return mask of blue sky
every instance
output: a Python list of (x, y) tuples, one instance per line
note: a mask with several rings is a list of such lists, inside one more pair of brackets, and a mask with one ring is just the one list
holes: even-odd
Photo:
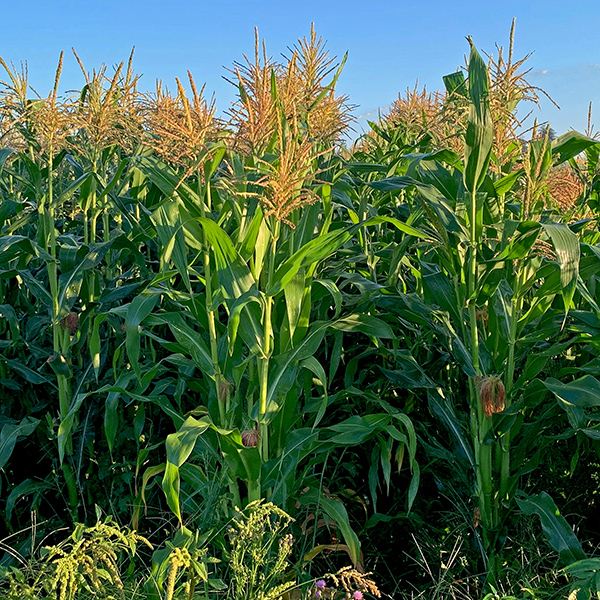
[(305, 0), (298, 2), (253, 1), (153, 0), (49, 1), (31, 0), (28, 4), (0, 0), (3, 19), (0, 54), (6, 61), (28, 61), (31, 84), (44, 96), (48, 93), (61, 49), (67, 52), (61, 89), (77, 89), (83, 84), (79, 68), (69, 49), (74, 46), (88, 69), (126, 60), (133, 45), (136, 49), (134, 68), (143, 75), (140, 88), (152, 90), (158, 77), (171, 87), (175, 76), (184, 77), (189, 68), (198, 83), (206, 82), (206, 91), (215, 92), (218, 108), (224, 111), (235, 96), (235, 89), (223, 79), (225, 68), (253, 51), (255, 25), (266, 40), (268, 53), (277, 57), (299, 38), (308, 35), (313, 20), (318, 34), (328, 41), (329, 52), (340, 57), (348, 50), (349, 57), (338, 87), (357, 106), (356, 115), (374, 118), (408, 87), (413, 87), (417, 79), (431, 91), (442, 87), (441, 77), (463, 64), (468, 45), (464, 36), (471, 35), (480, 51), (494, 52), (494, 42), (507, 46), (512, 17), (517, 19), (515, 57), (535, 51), (527, 63), (530, 82), (546, 90), (561, 107), (560, 112), (544, 101), (541, 119), (548, 120), (559, 134), (571, 128), (586, 130), (588, 102), (595, 102), (594, 121), (600, 126), (600, 45), (598, 41), (600, 10), (599, 0), (552, 3), (530, 0), (496, 2), (449, 0), (344, 1), (340, 2)]

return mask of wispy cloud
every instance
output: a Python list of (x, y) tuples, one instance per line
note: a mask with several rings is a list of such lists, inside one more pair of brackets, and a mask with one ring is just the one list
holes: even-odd
[(367, 112), (357, 116), (356, 117), (357, 120), (365, 119), (372, 116), (381, 114), (383, 115), (386, 111), (390, 109), (391, 105), (392, 104), (388, 104), (388, 105), (381, 107), (376, 108), (378, 109), (371, 110)]
[(555, 78), (569, 78), (587, 76), (587, 77), (600, 75), (600, 63), (578, 63), (558, 68), (550, 68), (534, 70), (529, 73), (528, 78), (533, 79), (542, 77)]

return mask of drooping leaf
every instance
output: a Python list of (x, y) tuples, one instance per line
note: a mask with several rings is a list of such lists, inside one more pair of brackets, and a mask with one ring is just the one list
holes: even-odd
[(41, 420), (30, 417), (25, 417), (19, 424), (11, 423), (5, 424), (0, 432), (0, 469), (4, 468), (11, 456), (18, 438), (29, 436), (37, 427)]
[(370, 336), (383, 339), (395, 339), (395, 335), (389, 325), (381, 319), (370, 315), (360, 313), (356, 313), (339, 319), (331, 324), (332, 328), (346, 332), (352, 333), (357, 332)]
[(516, 499), (520, 509), (527, 515), (536, 515), (540, 518), (543, 530), (550, 544), (559, 554), (560, 560), (566, 564), (585, 559), (586, 555), (572, 529), (560, 513), (553, 500), (545, 491), (539, 494)]
[(31, 495), (38, 498), (46, 491), (52, 488), (52, 484), (45, 481), (38, 481), (28, 478), (23, 481), (12, 489), (6, 501), (6, 520), (10, 521), (12, 514), (12, 512), (18, 500), (26, 496)]
[(45, 384), (51, 384), (51, 380), (21, 363), (21, 361), (12, 359), (6, 359), (0, 356), (0, 360), (4, 361), (8, 367), (19, 373), (29, 382), (36, 385)]
[(180, 488), (180, 480), (179, 469), (189, 457), (193, 450), (198, 436), (202, 435), (209, 428), (212, 423), (208, 417), (197, 420), (192, 417), (188, 417), (178, 431), (167, 436), (166, 445), (167, 460), (164, 473), (162, 485), (169, 507), (181, 522), (182, 518), (180, 510), (179, 496)]
[(584, 135), (576, 131), (569, 131), (552, 141), (552, 154), (555, 162), (560, 163), (565, 162), (583, 152), (590, 147), (600, 145), (599, 141)]
[(562, 288), (562, 295), (566, 313), (568, 311), (577, 286), (577, 277), (579, 272), (580, 252), (579, 238), (571, 231), (567, 225), (559, 223), (542, 223), (542, 225), (551, 238), (560, 268), (560, 280)]
[(600, 382), (594, 376), (586, 375), (583, 377), (570, 383), (565, 383), (553, 378), (548, 378), (542, 383), (560, 400), (571, 405), (586, 408), (600, 406)]
[(311, 488), (299, 496), (299, 502), (306, 506), (319, 506), (323, 513), (333, 520), (338, 527), (346, 544), (350, 549), (351, 558), (355, 567), (362, 564), (362, 556), (359, 539), (357, 535), (350, 525), (347, 511), (341, 500), (326, 497), (313, 488)]

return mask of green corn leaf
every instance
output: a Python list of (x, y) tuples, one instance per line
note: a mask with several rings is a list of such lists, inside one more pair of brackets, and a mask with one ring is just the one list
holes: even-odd
[(329, 280), (316, 279), (313, 283), (322, 285), (326, 289), (328, 290), (334, 302), (335, 308), (335, 312), (334, 319), (338, 318), (341, 311), (342, 303), (342, 295), (337, 286), (333, 281)]
[[(328, 430), (335, 434), (327, 441), (335, 445), (352, 445), (359, 444), (367, 440), (374, 434), (376, 425), (370, 424), (362, 417), (355, 415), (337, 424), (329, 427)], [(389, 422), (390, 418), (383, 418), (379, 424), (383, 426)]]
[(125, 284), (115, 288), (105, 288), (99, 296), (98, 301), (101, 304), (111, 304), (115, 302), (119, 302), (132, 295), (144, 284), (140, 282)]
[(42, 283), (37, 278), (33, 277), (29, 271), (22, 270), (17, 272), (23, 280), (29, 291), (34, 296), (45, 306), (49, 308), (52, 307), (52, 297), (50, 293)]
[(304, 299), (306, 274), (304, 269), (301, 268), (284, 288), (284, 294), (286, 306), (286, 311), (288, 319), (290, 341), (293, 341), (294, 333), (300, 319), (303, 297)]
[(227, 233), (213, 221), (202, 217), (199, 221), (213, 250), (214, 254), (219, 282), (224, 294), (227, 299), (235, 299), (240, 297), (254, 285), (254, 279), (248, 267), (236, 250), (234, 245)]
[(66, 188), (62, 190), (59, 196), (55, 199), (54, 203), (54, 207), (59, 207), (71, 198), (76, 191), (90, 178), (90, 173), (85, 173), (77, 179), (69, 184)]
[(407, 501), (408, 512), (410, 512), (416, 498), (416, 497), (420, 483), (420, 468), (418, 463), (414, 462), (413, 468), (413, 472), (409, 486), (408, 493), (408, 503)]
[(391, 177), (367, 183), (368, 186), (376, 190), (386, 192), (390, 192), (403, 190), (414, 185), (418, 185), (420, 182), (410, 177), (403, 176), (399, 177)]
[(120, 394), (139, 402), (151, 403), (155, 404), (161, 408), (165, 414), (171, 418), (175, 427), (179, 427), (184, 421), (180, 413), (175, 410), (166, 395), (156, 393), (143, 395), (136, 393), (115, 385), (106, 385), (99, 389), (80, 396), (87, 397), (92, 394), (117, 392)]
[(4, 198), (0, 204), (0, 227), (2, 227), (6, 221), (10, 219), (21, 212), (23, 207), (21, 203), (5, 198)]
[(272, 402), (275, 400), (279, 387), (284, 381), (290, 370), (301, 361), (313, 356), (319, 347), (325, 334), (325, 330), (330, 326), (330, 322), (314, 322), (301, 343), (291, 350), (275, 357), (273, 368), (269, 376), (268, 401)]
[(23, 364), (22, 361), (11, 359), (6, 359), (0, 355), (0, 360), (3, 360), (9, 368), (19, 373), (29, 382), (36, 385), (47, 384), (51, 384), (52, 386), (51, 380)]
[(551, 497), (545, 491), (539, 494), (516, 499), (519, 507), (526, 515), (536, 515), (540, 517), (543, 530), (550, 544), (559, 554), (560, 560), (566, 564), (585, 559), (586, 555), (572, 529), (559, 511)]
[(397, 229), (408, 235), (413, 236), (419, 239), (425, 239), (430, 240), (432, 237), (425, 232), (409, 225), (393, 217), (381, 216), (374, 216), (359, 224), (361, 227), (378, 225), (382, 223), (388, 223), (392, 225)]
[(307, 268), (329, 256), (352, 237), (353, 233), (353, 228), (348, 228), (343, 230), (331, 232), (316, 238), (307, 243), (279, 266), (274, 275), (271, 287), (266, 293), (271, 296), (275, 296), (286, 286), (287, 286), (296, 275), (300, 269)]
[(351, 333), (357, 332), (362, 333), (368, 336), (383, 339), (395, 339), (396, 337), (391, 328), (385, 321), (367, 314), (357, 313), (334, 321), (331, 325), (331, 328)]
[(393, 414), (393, 419), (400, 421), (403, 425), (408, 435), (408, 442), (407, 446), (409, 453), (409, 460), (411, 468), (416, 464), (417, 440), (416, 433), (412, 421), (409, 416), (402, 412), (397, 412)]
[(556, 344), (545, 350), (532, 353), (527, 355), (527, 359), (522, 371), (514, 386), (516, 390), (523, 388), (527, 383), (535, 378), (543, 369), (550, 358), (557, 356), (572, 346), (573, 341), (569, 340), (563, 343)]
[(47, 363), (58, 377), (63, 377), (67, 379), (72, 376), (70, 365), (66, 358), (60, 353), (54, 352), (52, 356), (48, 359)]
[(600, 147), (600, 142), (596, 139), (584, 135), (576, 131), (569, 131), (552, 141), (551, 148), (553, 158), (556, 163), (562, 163), (574, 158), (591, 147)]
[(187, 209), (194, 215), (200, 215), (200, 198), (185, 181), (181, 181), (180, 176), (167, 165), (154, 156), (137, 156), (132, 158), (132, 164), (145, 174), (155, 186), (156, 185), (167, 198), (171, 198), (176, 195), (183, 201)]
[(140, 490), (140, 498), (145, 506), (146, 505), (145, 496), (145, 491), (151, 478), (164, 473), (166, 466), (165, 462), (161, 464), (149, 467), (145, 470), (142, 479), (142, 484)]
[(380, 463), (387, 494), (389, 495), (391, 479), (391, 466), (392, 450), (394, 439), (390, 438), (384, 439), (383, 438), (379, 440), (379, 447)]
[(273, 296), (279, 293), (292, 279), (300, 269), (305, 268), (309, 272), (319, 262), (329, 256), (350, 239), (361, 228), (386, 222), (391, 224), (408, 235), (413, 235), (420, 238), (428, 238), (425, 233), (394, 218), (381, 216), (371, 218), (363, 222), (350, 226), (343, 230), (329, 232), (306, 243), (297, 251), (279, 266), (274, 275), (272, 285), (266, 294)]
[(315, 377), (317, 382), (323, 389), (323, 398), (320, 405), (313, 426), (313, 430), (319, 424), (325, 413), (328, 403), (327, 382), (327, 378), (323, 366), (312, 356), (303, 360), (300, 364), (300, 366), (311, 371)]
[(152, 311), (158, 302), (159, 296), (158, 292), (143, 292), (132, 301), (127, 308), (125, 319), (126, 333), (126, 347), (128, 356), (135, 373), (141, 380), (141, 372), (139, 367), (140, 345), (140, 336), (139, 327), (141, 323)]
[(104, 425), (104, 430), (108, 445), (111, 452), (113, 450), (119, 423), (118, 410), (118, 405), (121, 393), (120, 389), (127, 389), (129, 383), (137, 376), (133, 373), (126, 372), (119, 375), (114, 387), (120, 388), (117, 390), (112, 389), (108, 393), (105, 404)]
[(551, 145), (545, 138), (531, 141), (528, 148), (530, 168), (529, 169), (529, 176), (535, 181), (540, 181), (550, 169), (552, 165), (552, 156)]
[(465, 187), (472, 193), (476, 192), (481, 185), (487, 172), (493, 144), (493, 124), (489, 100), (489, 80), (487, 67), (470, 39), (471, 49), (468, 71), (470, 106), (465, 139), (465, 162), (464, 179)]
[(584, 377), (566, 384), (554, 378), (547, 378), (543, 383), (559, 400), (570, 405), (582, 408), (588, 408), (600, 406), (600, 381), (590, 375), (585, 375)]
[(600, 144), (596, 143), (596, 144), (590, 146), (585, 150), (586, 158), (586, 163), (587, 173), (591, 181), (593, 179), (595, 174), (598, 167), (598, 163), (600, 158)]
[(512, 260), (516, 260), (524, 258), (529, 254), (538, 237), (541, 226), (537, 221), (523, 221), (518, 226), (517, 231), (514, 236), (501, 252), (494, 260), (499, 261)]
[(299, 501), (302, 505), (307, 506), (317, 505), (323, 512), (326, 515), (334, 521), (339, 528), (343, 538), (350, 551), (350, 555), (355, 567), (362, 563), (362, 554), (359, 540), (357, 535), (350, 525), (347, 510), (340, 500), (325, 497), (315, 489), (311, 488), (299, 496)]
[(182, 351), (190, 355), (198, 367), (209, 376), (214, 376), (214, 367), (209, 349), (202, 338), (201, 333), (195, 330), (187, 323), (182, 315), (177, 313), (160, 314), (159, 321), (168, 325), (170, 330), (180, 346)]
[(180, 491), (180, 469), (189, 458), (196, 444), (198, 437), (202, 435), (210, 428), (219, 434), (219, 448), (214, 448), (215, 452), (221, 451), (225, 461), (233, 473), (247, 483), (254, 483), (260, 480), (261, 466), (261, 458), (257, 447), (244, 447), (239, 430), (224, 430), (215, 426), (208, 416), (197, 420), (191, 416), (187, 418), (176, 433), (167, 436), (166, 445), (167, 458), (162, 485), (169, 507), (181, 522), (182, 518), (179, 499)]
[(13, 344), (16, 343), (19, 338), (19, 327), (17, 314), (15, 310), (11, 305), (7, 304), (2, 304), (0, 307), (0, 318), (4, 319), (8, 322), (12, 340)]
[(405, 389), (413, 390), (414, 389), (428, 388), (435, 389), (437, 386), (427, 375), (408, 350), (399, 350), (395, 355), (398, 368), (392, 370), (381, 367), (379, 368), (385, 376), (393, 382), (395, 386)]
[(4, 148), (0, 149), (0, 175), (8, 159), (12, 154), (16, 154), (16, 150), (9, 148)]
[(57, 437), (59, 453), (59, 460), (62, 465), (65, 453), (75, 418), (84, 400), (88, 394), (78, 394), (72, 402), (68, 412), (66, 415), (61, 415), (61, 421), (59, 425)]
[[(454, 172), (444, 166), (439, 162), (435, 160), (420, 160), (418, 163), (418, 168), (414, 169), (416, 173), (416, 178), (423, 184), (431, 185), (437, 189), (447, 199), (455, 202), (458, 196), (459, 185), (459, 181)], [(416, 164), (414, 162), (409, 170), (410, 175), (413, 171), (412, 167)]]
[(475, 461), (470, 443), (469, 443), (465, 426), (459, 420), (456, 414), (452, 403), (439, 392), (435, 393), (428, 392), (428, 399), (431, 412), (438, 418), (447, 429), (453, 438), (459, 450), (458, 456), (462, 455), (466, 459), (473, 470), (475, 470)]
[(280, 455), (262, 466), (262, 481), (263, 489), (273, 488), (272, 494), (276, 499), (278, 495), (284, 496), (286, 485), (291, 488), (298, 463), (309, 455), (317, 451), (319, 444), (318, 440), (319, 430), (314, 431), (310, 428), (298, 428), (290, 431), (285, 438), (285, 445)]
[(264, 222), (263, 214), (260, 206), (258, 206), (250, 224), (247, 228), (241, 241), (239, 248), (239, 252), (243, 260), (249, 260), (254, 253), (257, 245), (260, 232)]
[(469, 95), (464, 74), (462, 71), (457, 71), (442, 77), (448, 96), (456, 95), (468, 99)]
[[(256, 291), (252, 289), (246, 292), (236, 299), (231, 307), (228, 322), (229, 352), (232, 356), (234, 351), (243, 310), (251, 303), (255, 303), (262, 306), (260, 298), (256, 296)], [(260, 353), (263, 342), (261, 329), (257, 325), (257, 319), (253, 318), (248, 321), (251, 329), (243, 336), (251, 351), (256, 353)]]
[(119, 163), (118, 167), (114, 172), (109, 182), (104, 186), (102, 190), (98, 195), (98, 201), (100, 201), (104, 198), (110, 195), (113, 190), (118, 186), (122, 189), (123, 185), (127, 180), (127, 178), (121, 178), (124, 172), (129, 163), (129, 159), (124, 157)]
[(449, 314), (455, 324), (459, 324), (463, 316), (461, 306), (461, 302), (457, 296), (457, 292), (450, 278), (444, 273), (439, 271), (424, 273), (422, 278), (424, 297), (425, 301), (431, 306), (438, 306)]
[(4, 468), (13, 452), (15, 446), (19, 438), (29, 436), (37, 427), (41, 420), (30, 417), (26, 417), (18, 424), (8, 423), (3, 426), (0, 432), (0, 469)]
[(99, 264), (103, 261), (113, 242), (113, 241), (90, 245), (87, 249), (84, 245), (78, 253), (82, 250), (87, 252), (83, 258), (71, 271), (61, 274), (59, 280), (61, 289), (58, 300), (59, 307), (65, 307), (67, 299), (77, 296), (81, 282), (85, 272), (97, 268)]
[(577, 286), (577, 279), (579, 271), (580, 253), (580, 246), (578, 237), (571, 231), (567, 225), (560, 223), (542, 223), (542, 225), (550, 237), (552, 241), (556, 255), (556, 259), (560, 267), (560, 280), (562, 288), (562, 295), (566, 314), (567, 314)]
[(494, 182), (494, 187), (497, 195), (502, 196), (506, 194), (511, 190), (518, 180), (524, 173), (523, 169), (518, 169), (506, 175)]
[[(419, 193), (418, 198), (431, 224), (435, 229), (442, 241), (448, 245), (448, 232), (454, 233), (464, 237), (467, 233), (464, 228), (458, 220), (456, 214), (451, 205), (449, 200), (433, 185), (422, 183), (414, 179), (407, 177), (393, 177), (368, 184), (375, 189), (385, 191), (391, 191), (403, 189), (411, 186), (415, 186)], [(424, 237), (422, 234), (417, 237)]]
[(167, 436), (166, 445), (167, 460), (163, 478), (162, 485), (169, 507), (181, 522), (182, 518), (180, 510), (179, 496), (180, 488), (180, 478), (179, 469), (190, 456), (195, 446), (197, 438), (205, 432), (213, 424), (208, 416), (196, 421), (193, 417), (188, 417), (178, 431)]
[(43, 481), (38, 481), (30, 479), (25, 479), (25, 480), (13, 488), (6, 501), (6, 520), (10, 521), (14, 507), (18, 500), (26, 496), (33, 496), (36, 502), (45, 491), (52, 489), (53, 484)]
[(164, 204), (155, 210), (152, 216), (162, 247), (162, 259), (163, 269), (172, 261), (183, 280), (188, 291), (191, 288), (188, 269), (187, 251), (183, 223), (178, 204), (171, 201)]
[(8, 235), (0, 238), (0, 266), (7, 267), (9, 262), (18, 257), (36, 256), (47, 262), (53, 262), (56, 260), (38, 245), (35, 241), (20, 235)]

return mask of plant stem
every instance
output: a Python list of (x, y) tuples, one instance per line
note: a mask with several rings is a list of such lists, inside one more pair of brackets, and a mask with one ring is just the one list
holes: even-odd
[[(515, 349), (517, 338), (517, 333), (518, 323), (522, 310), (523, 297), (521, 291), (523, 275), (523, 270), (522, 266), (519, 262), (516, 268), (517, 271), (515, 288), (511, 302), (511, 316), (508, 347), (508, 352), (505, 381), (506, 398), (505, 401), (505, 408), (509, 407), (512, 401), (511, 394), (514, 381), (515, 363)], [(501, 441), (502, 445), (502, 455), (500, 481), (499, 496), (499, 501), (504, 503), (508, 498), (508, 491), (510, 472), (510, 456), (511, 432), (509, 429)]]
[(477, 274), (477, 245), (478, 247), (476, 219), (477, 214), (476, 197), (476, 190), (471, 193), (470, 238), (471, 251), (469, 257), (468, 288), (467, 300), (469, 313), (471, 340), (471, 355), (475, 372), (480, 376), (479, 353), (479, 344), (476, 317)]
[[(264, 313), (263, 332), (263, 357), (260, 359), (259, 370), (260, 392), (259, 397), (259, 419), (261, 439), (261, 456), (264, 464), (268, 459), (269, 453), (268, 424), (263, 422), (267, 409), (269, 363), (272, 352), (272, 314), (273, 296), (266, 295), (265, 300), (266, 304)], [(271, 250), (269, 257), (266, 290), (270, 288), (273, 277), (275, 264), (275, 258), (280, 231), (280, 223), (277, 219), (273, 219)]]
[[(221, 376), (218, 355), (216, 321), (215, 312), (212, 307), (213, 298), (212, 283), (212, 273), (210, 259), (210, 250), (208, 241), (203, 229), (202, 238), (202, 248), (205, 283), (205, 307), (207, 316), (211, 357), (214, 373), (215, 390), (217, 399), (220, 421), (221, 426), (226, 427), (226, 407), (220, 396), (220, 390)], [(204, 191), (202, 188), (202, 173), (198, 169), (197, 176), (198, 196), (200, 200), (200, 208), (201, 218), (206, 218), (206, 208), (211, 211), (211, 194), (209, 181), (205, 182)]]
[[(55, 354), (62, 355), (63, 347), (62, 339), (63, 335), (62, 325), (59, 320), (60, 308), (59, 304), (58, 271), (56, 258), (57, 252), (53, 192), (53, 145), (49, 144), (49, 150), (48, 168), (48, 176), (47, 213), (44, 209), (45, 224), (48, 228), (48, 246), (47, 250), (53, 259), (48, 265), (48, 270), (49, 282), (52, 300), (53, 350)], [(65, 419), (69, 411), (70, 401), (68, 390), (68, 383), (67, 378), (61, 375), (57, 375), (59, 391), (59, 410), (61, 419)]]
[[(469, 386), (471, 398), (471, 419), (472, 423), (477, 419), (477, 431), (473, 434), (476, 469), (477, 490), (479, 498), (482, 528), (484, 532), (484, 544), (488, 553), (492, 550), (489, 535), (495, 527), (495, 523), (492, 506), (493, 498), (492, 444), (484, 443), (491, 424), (491, 419), (485, 416), (482, 409), (477, 386), (471, 381)], [(476, 307), (476, 303), (478, 287), (477, 274), (478, 247), (479, 241), (477, 237), (477, 192), (473, 189), (471, 197), (469, 220), (470, 232), (470, 249), (468, 263), (467, 286), (467, 300), (470, 326), (471, 348), (471, 354), (474, 370), (477, 376), (481, 375)]]
[[(54, 154), (52, 141), (50, 141), (48, 149), (49, 156), (48, 161), (48, 182), (47, 207), (40, 203), (40, 215), (47, 230), (48, 245), (46, 249), (54, 260), (49, 262), (47, 268), (52, 301), (52, 315), (53, 351), (55, 356), (62, 356), (65, 350), (64, 333), (59, 317), (60, 313), (58, 280), (57, 251), (53, 191), (53, 158)], [(61, 422), (67, 417), (70, 407), (70, 388), (68, 378), (63, 375), (56, 374), (59, 392), (59, 411)], [(67, 487), (70, 507), (74, 512), (78, 501), (76, 484), (72, 469), (65, 460), (61, 466)], [(70, 455), (72, 451), (72, 440), (70, 435), (65, 446), (65, 454)]]

